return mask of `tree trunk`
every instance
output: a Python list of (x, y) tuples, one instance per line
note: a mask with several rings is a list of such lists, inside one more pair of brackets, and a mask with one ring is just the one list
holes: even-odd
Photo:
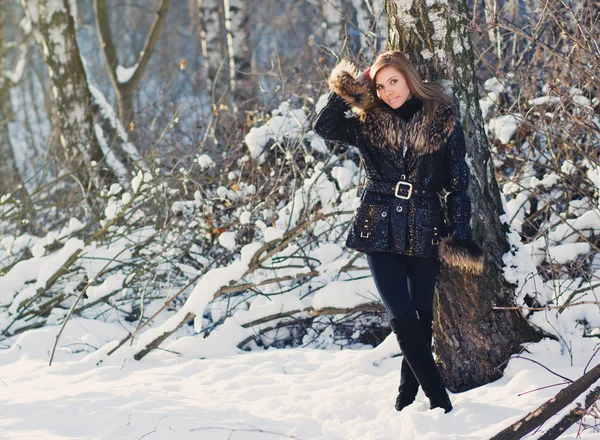
[(220, 0), (198, 0), (198, 5), (200, 16), (200, 38), (205, 67), (207, 73), (213, 111), (217, 109), (227, 87), (227, 83), (224, 66), (225, 43), (223, 37), (221, 21), (221, 4)]
[(342, 15), (344, 10), (343, 0), (325, 0), (322, 5), (323, 22), (326, 26), (325, 31), (325, 44), (332, 53), (337, 57), (339, 57), (345, 45), (345, 22)]
[(485, 10), (484, 8), (486, 24), (488, 25), (488, 36), (494, 52), (499, 63), (502, 59), (502, 38), (499, 27), (492, 25), (496, 22), (499, 11), (503, 7), (498, 4), (500, 0), (485, 0)]
[(356, 12), (356, 22), (359, 34), (359, 42), (360, 52), (365, 59), (372, 59), (375, 54), (379, 52), (384, 48), (387, 36), (386, 37), (387, 30), (385, 12), (385, 0), (379, 0), (368, 1), (362, 0), (352, 0), (353, 6)]
[(232, 93), (234, 111), (237, 112), (237, 106), (247, 107), (247, 101), (256, 96), (256, 90), (255, 86), (256, 82), (251, 74), (251, 54), (249, 44), (249, 38), (247, 0), (224, 0), (225, 22), (227, 34), (227, 46), (229, 70), (230, 86)]
[(118, 70), (119, 64), (116, 49), (112, 37), (106, 0), (93, 0), (96, 19), (96, 24), (99, 41), (104, 53), (108, 70), (117, 98), (117, 105), (120, 119), (127, 126), (132, 122), (134, 114), (134, 103), (135, 95), (150, 59), (153, 53), (170, 4), (170, 0), (161, 0), (155, 18), (147, 35), (143, 48), (140, 52), (131, 74), (128, 78), (119, 77)]
[(455, 392), (462, 391), (491, 382), (501, 376), (503, 367), (511, 355), (519, 351), (521, 343), (538, 339), (538, 336), (518, 311), (493, 311), (492, 306), (514, 306), (514, 287), (505, 280), (502, 273), (502, 257), (509, 249), (507, 238), (508, 226), (498, 219), (504, 212), (482, 119), (474, 67), (473, 51), (470, 33), (469, 12), (465, 0), (458, 2), (458, 11), (449, 11), (448, 6), (455, 3), (416, 1), (410, 5), (396, 0), (386, 0), (389, 28), (388, 46), (406, 52), (426, 79), (448, 79), (453, 85), (461, 105), (461, 117), (466, 136), (468, 160), (470, 164), (470, 182), (469, 189), (473, 210), (472, 224), (474, 240), (481, 244), (485, 253), (486, 262), (483, 275), (473, 276), (443, 266), (440, 273), (436, 299), (435, 345), (441, 372), (449, 389)]
[[(73, 172), (86, 196), (91, 189), (101, 189), (104, 184), (110, 184), (116, 180), (115, 174), (104, 162), (104, 155), (94, 135), (93, 126), (93, 115), (91, 111), (92, 99), (88, 88), (86, 75), (77, 44), (73, 17), (70, 12), (70, 0), (49, 2), (37, 0), (36, 5), (26, 0), (20, 0), (33, 25), (38, 27), (40, 42), (48, 68), (54, 98), (56, 102), (57, 111), (56, 120), (52, 122), (58, 128), (66, 166)], [(92, 167), (91, 162), (97, 162), (97, 166)], [(29, 9), (36, 8), (36, 12)]]
[(12, 85), (12, 81), (7, 78), (5, 74), (9, 69), (7, 68), (6, 37), (6, 25), (7, 21), (6, 6), (5, 2), (0, 2), (0, 159), (0, 195), (9, 193), (13, 194), (18, 193), (18, 197), (24, 197), (26, 194), (22, 186), (23, 182), (17, 167), (13, 150), (10, 140), (8, 124), (12, 119), (12, 110), (10, 100), (10, 89)]

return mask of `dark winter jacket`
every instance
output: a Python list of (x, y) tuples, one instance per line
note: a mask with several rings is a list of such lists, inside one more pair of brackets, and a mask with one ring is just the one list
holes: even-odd
[[(346, 242), (347, 247), (367, 253), (380, 251), (404, 254), (420, 257), (439, 258), (447, 264), (478, 273), (483, 269), (483, 254), (480, 247), (472, 241), (470, 224), (471, 206), (467, 192), (469, 172), (465, 159), (466, 149), (463, 130), (455, 108), (450, 105), (439, 105), (433, 118), (427, 116), (419, 98), (412, 98), (395, 110), (376, 97), (370, 87), (363, 84), (356, 79), (358, 72), (351, 63), (342, 60), (332, 72), (330, 80), (331, 95), (314, 123), (314, 131), (325, 139), (341, 142), (358, 147), (365, 166), (367, 181)], [(442, 192), (446, 192), (445, 203), (441, 203)], [(444, 216), (443, 204), (447, 212)]]

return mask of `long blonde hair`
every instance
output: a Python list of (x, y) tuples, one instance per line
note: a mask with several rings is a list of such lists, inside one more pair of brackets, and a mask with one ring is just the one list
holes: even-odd
[(417, 97), (423, 102), (424, 110), (428, 116), (433, 117), (435, 111), (440, 104), (452, 105), (452, 100), (445, 92), (440, 84), (436, 82), (424, 82), (414, 66), (402, 52), (394, 50), (380, 53), (370, 70), (369, 74), (371, 81), (371, 85), (376, 96), (375, 79), (378, 71), (385, 67), (392, 67), (404, 75), (408, 86), (413, 96)]

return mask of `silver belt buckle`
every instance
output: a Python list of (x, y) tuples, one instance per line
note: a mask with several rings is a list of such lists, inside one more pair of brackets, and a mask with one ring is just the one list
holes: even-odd
[[(411, 183), (403, 181), (398, 181), (396, 187), (394, 196), (400, 199), (410, 199), (412, 192), (413, 187)], [(407, 196), (403, 196), (399, 194), (400, 186), (403, 185), (408, 186), (408, 194)]]

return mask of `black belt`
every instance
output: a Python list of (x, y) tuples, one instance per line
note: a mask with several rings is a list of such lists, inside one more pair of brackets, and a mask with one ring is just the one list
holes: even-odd
[(429, 190), (425, 190), (415, 187), (413, 184), (403, 180), (392, 182), (383, 181), (368, 179), (365, 188), (365, 190), (387, 195), (393, 195), (400, 199), (409, 199), (416, 196), (424, 198), (429, 197), (437, 197), (437, 192)]

